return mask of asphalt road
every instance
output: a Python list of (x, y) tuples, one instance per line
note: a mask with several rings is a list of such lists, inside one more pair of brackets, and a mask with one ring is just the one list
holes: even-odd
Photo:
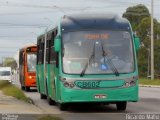
[[(25, 94), (33, 100), (36, 106), (40, 108), (44, 113), (45, 114), (50, 114), (61, 117), (62, 118), (65, 120), (105, 120), (110, 119), (108, 120), (117, 119), (126, 119), (126, 115), (130, 114), (130, 113), (134, 114), (135, 113), (141, 113), (150, 114), (154, 113), (160, 114), (160, 88), (154, 88), (140, 87), (139, 94), (140, 98), (139, 102), (133, 103), (128, 103), (127, 108), (125, 112), (120, 112), (116, 110), (116, 106), (114, 105), (99, 106), (93, 105), (71, 105), (67, 111), (60, 111), (58, 107), (59, 106), (52, 106), (48, 105), (47, 101), (45, 100), (40, 99), (40, 95), (34, 90), (33, 90), (30, 92), (25, 92)], [(158, 119), (159, 120), (160, 120), (160, 118)]]

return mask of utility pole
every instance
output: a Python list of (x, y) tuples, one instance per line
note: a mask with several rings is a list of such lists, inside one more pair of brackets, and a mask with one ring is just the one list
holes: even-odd
[(153, 17), (154, 12), (153, 9), (154, 11), (153, 7), (154, 3), (154, 0), (151, 0), (151, 80), (155, 79), (154, 78), (154, 28), (153, 30), (154, 26), (154, 22), (153, 24), (154, 20), (153, 22), (154, 16)]

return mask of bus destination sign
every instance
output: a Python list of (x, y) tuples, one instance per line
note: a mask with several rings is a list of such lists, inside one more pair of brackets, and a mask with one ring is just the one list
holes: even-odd
[(35, 47), (29, 47), (31, 48), (27, 48), (27, 52), (36, 52), (37, 50), (37, 48)]

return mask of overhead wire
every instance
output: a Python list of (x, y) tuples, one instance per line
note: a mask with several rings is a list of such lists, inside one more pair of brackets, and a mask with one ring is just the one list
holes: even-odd
[[(50, 9), (55, 10), (64, 13), (66, 13), (66, 11), (81, 11), (97, 9), (106, 9), (110, 8), (115, 9), (119, 9), (119, 7), (128, 7), (128, 3), (129, 4), (135, 5), (140, 3), (135, 3), (132, 1), (128, 2), (130, 1), (123, 1), (111, 0), (107, 0), (109, 1), (113, 3), (115, 3), (113, 2), (119, 3), (119, 4), (117, 4), (110, 6), (94, 6), (78, 7), (62, 7), (64, 8), (54, 5), (49, 6), (47, 5), (36, 5), (20, 4), (6, 3), (6, 4), (4, 3), (0, 5), (1, 6), (6, 6), (10, 7), (10, 6), (14, 7), (18, 7), (35, 8)], [(21, 28), (31, 27), (35, 28), (39, 28), (48, 26), (49, 25), (45, 25), (39, 24), (41, 25), (35, 24), (24, 24), (8, 23), (0, 23), (0, 26), (3, 27), (10, 28), (14, 27)], [(38, 14), (50, 12), (54, 12), (52, 11), (41, 11), (39, 12), (32, 12), (16, 13), (0, 13), (0, 16), (8, 16), (13, 15), (11, 16), (23, 15)], [(9, 36), (1, 35), (0, 37), (3, 38), (12, 38), (12, 40), (16, 38), (18, 41), (18, 39), (20, 40), (25, 39), (29, 37), (32, 37), (30, 36)], [(134, 12), (130, 14), (137, 15), (147, 15), (142, 13), (141, 14), (135, 13), (134, 13)], [(146, 2), (145, 4), (149, 6), (150, 4)], [(159, 6), (157, 3), (155, 6)], [(118, 5), (120, 4), (121, 4), (122, 5)]]
[[(37, 5), (23, 4), (8, 3), (4, 3), (6, 4), (1, 4), (1, 6), (5, 6), (20, 7), (24, 7), (31, 8), (29, 7), (34, 8), (42, 8), (53, 9), (60, 10), (62, 12), (66, 12), (63, 10), (81, 10), (89, 8), (106, 8), (110, 7), (113, 8), (115, 6), (121, 7), (120, 6), (119, 4), (114, 4), (111, 6), (102, 6), (96, 7), (98, 6), (93, 6), (79, 7), (75, 6), (77, 7), (70, 7), (72, 6), (64, 7), (60, 7), (56, 5), (49, 6), (47, 5)], [(134, 4), (132, 5), (137, 4), (138, 4), (140, 3), (136, 3), (132, 2), (134, 3), (127, 2), (117, 1), (118, 0), (114, 1), (117, 3), (121, 3), (121, 6), (128, 6), (128, 4)], [(112, 2), (113, 4), (113, 1), (113, 0), (109, 2)]]
[(25, 15), (30, 14), (28, 15), (34, 14), (38, 14), (47, 13), (56, 12), (52, 10), (53, 11), (45, 11), (31, 12), (25, 12), (11, 13), (0, 13), (0, 16), (4, 16), (13, 15)]

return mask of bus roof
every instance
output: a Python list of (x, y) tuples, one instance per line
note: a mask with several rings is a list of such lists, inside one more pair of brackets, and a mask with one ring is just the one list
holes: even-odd
[[(64, 15), (61, 19), (60, 24), (61, 22), (61, 27), (63, 30), (63, 32), (70, 31), (79, 30), (96, 29), (114, 30), (122, 30), (131, 31), (131, 29), (129, 21), (127, 19), (120, 17), (115, 14), (111, 14), (95, 13), (86, 13), (84, 14), (76, 13), (74, 14)], [(52, 25), (47, 28), (42, 32), (38, 35), (37, 39), (41, 38), (44, 37), (44, 36), (46, 32), (48, 33), (53, 31), (57, 26), (57, 23), (56, 25)]]
[(64, 17), (62, 17), (61, 24), (62, 28), (64, 32), (67, 31), (81, 30), (86, 29), (84, 30), (89, 29), (100, 29), (117, 30), (125, 30), (129, 31), (131, 30), (129, 21), (127, 19), (120, 17), (116, 16), (118, 15), (112, 14), (72, 14), (70, 15), (64, 15)]
[(55, 25), (51, 25), (47, 27), (38, 34), (38, 38), (44, 36), (46, 32), (53, 31), (53, 30), (57, 25), (56, 23)]
[(0, 67), (0, 71), (11, 71), (11, 67)]
[(28, 45), (24, 47), (19, 50), (19, 51), (23, 51), (28, 48), (33, 47), (38, 47), (35, 45)]

